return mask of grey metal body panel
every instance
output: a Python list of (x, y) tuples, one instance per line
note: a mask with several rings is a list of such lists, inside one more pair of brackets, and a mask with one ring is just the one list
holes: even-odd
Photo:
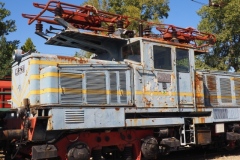
[(51, 109), (50, 114), (52, 115), (50, 119), (49, 118), (48, 130), (79, 129), (110, 128), (123, 127), (125, 126), (124, 115), (124, 108), (73, 108), (65, 107), (63, 108), (55, 108)]
[(96, 53), (100, 59), (107, 60), (113, 60), (113, 59), (117, 61), (122, 60), (121, 53), (120, 55), (121, 49), (121, 47), (126, 44), (127, 44), (127, 39), (118, 38), (111, 36), (106, 36), (93, 34), (89, 33), (79, 32), (70, 31), (66, 30), (67, 31), (63, 31), (59, 34), (57, 34), (47, 40), (46, 44), (53, 45), (69, 47), (78, 48), (82, 49), (89, 52)]
[(147, 126), (151, 127), (153, 126), (157, 127), (169, 125), (170, 126), (175, 126), (173, 125), (179, 126), (184, 124), (184, 118), (148, 118), (144, 119), (126, 119), (126, 126), (129, 127), (134, 127)]
[[(188, 117), (188, 113), (194, 113), (189, 117), (193, 119), (194, 124), (226, 122), (240, 121), (240, 111), (239, 107), (240, 103), (240, 75), (218, 72), (197, 72), (201, 80), (195, 85), (196, 80), (194, 66), (194, 50), (190, 48), (181, 48), (167, 44), (163, 44), (151, 41), (145, 38), (133, 38), (128, 41), (116, 39), (111, 42), (111, 44), (122, 42), (120, 46), (114, 45), (110, 47), (106, 47), (108, 41), (98, 44), (92, 46), (99, 51), (100, 58), (106, 59), (104, 52), (101, 56), (100, 51), (107, 51), (111, 58), (118, 59), (121, 61), (110, 61), (97, 59), (73, 58), (41, 54), (34, 53), (23, 58), (20, 64), (15, 63), (13, 66), (13, 76), (12, 103), (14, 108), (21, 107), (23, 98), (30, 98), (30, 107), (45, 109), (49, 113), (48, 130), (83, 129), (126, 127), (171, 126), (184, 124), (184, 118)], [(171, 64), (168, 69), (156, 68), (154, 60), (154, 49), (156, 47), (168, 48)], [(121, 47), (128, 43), (133, 43), (139, 41), (141, 60), (136, 62), (134, 59), (123, 59), (121, 52)], [(186, 72), (178, 71), (177, 62), (178, 58), (176, 54), (177, 49), (187, 50), (189, 58), (187, 64), (190, 69)], [(126, 117), (127, 114), (136, 114), (140, 114), (154, 113), (156, 117)], [(161, 113), (168, 113), (172, 115), (171, 113), (181, 113), (179, 117), (161, 117)], [(54, 43), (53, 38), (47, 42)], [(197, 113), (206, 113), (202, 116)], [(101, 42), (101, 37), (96, 40)], [(21, 66), (24, 66), (24, 70), (21, 70)], [(165, 64), (161, 60), (160, 64)], [(43, 116), (39, 114), (34, 116)], [(62, 35), (67, 36), (71, 35), (69, 31), (69, 35)]]

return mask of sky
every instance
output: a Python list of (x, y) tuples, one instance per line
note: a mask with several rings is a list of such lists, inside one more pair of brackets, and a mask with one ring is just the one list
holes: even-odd
[[(38, 51), (42, 53), (64, 55), (72, 56), (80, 49), (75, 49), (64, 47), (55, 46), (43, 44), (45, 43), (45, 39), (42, 38), (34, 33), (35, 31), (35, 23), (28, 26), (28, 19), (22, 17), (22, 13), (29, 14), (37, 14), (41, 12), (41, 10), (32, 6), (33, 2), (41, 3), (42, 4), (46, 4), (49, 0), (21, 0), (17, 1), (13, 0), (1, 0), (1, 2), (5, 3), (5, 8), (11, 11), (11, 15), (5, 19), (10, 19), (15, 20), (17, 31), (11, 33), (7, 36), (7, 40), (20, 40), (19, 48), (24, 44), (27, 38), (31, 38)], [(176, 26), (185, 28), (190, 27), (196, 28), (201, 18), (197, 15), (197, 11), (202, 7), (202, 4), (207, 4), (209, 0), (196, 0), (198, 3), (194, 2), (195, 0), (169, 0), (170, 11), (168, 18), (162, 21), (166, 24), (172, 24)], [(81, 5), (85, 0), (61, 0), (61, 1), (77, 5)], [(49, 28), (49, 25), (43, 25), (45, 29)]]

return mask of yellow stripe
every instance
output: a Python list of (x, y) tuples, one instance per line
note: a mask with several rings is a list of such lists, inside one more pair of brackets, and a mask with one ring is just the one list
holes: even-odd
[(51, 93), (58, 93), (61, 91), (57, 88), (48, 88), (40, 90), (40, 94)]
[(54, 72), (47, 72), (45, 73), (40, 75), (40, 79), (48, 77), (58, 77), (60, 75), (58, 73)]
[(204, 97), (204, 94), (200, 93), (196, 93), (196, 97), (200, 97), (198, 98)]
[(72, 64), (68, 62), (65, 62), (59, 61), (59, 59), (54, 60), (56, 61), (52, 60), (54, 61), (44, 60), (30, 60), (30, 65), (34, 64), (43, 65), (54, 66), (58, 66), (56, 65), (60, 63), (63, 64)]
[(66, 88), (62, 88), (62, 93), (67, 94), (82, 94), (82, 89), (74, 89)]
[(35, 64), (41, 65), (45, 65), (56, 66), (59, 62), (54, 61), (50, 61), (38, 60), (30, 60), (30, 65)]
[[(145, 95), (160, 96), (178, 96), (176, 95), (180, 96), (193, 97), (193, 93), (189, 92), (179, 92), (181, 93), (175, 92), (164, 92), (144, 91), (137, 90), (136, 92), (135, 90), (135, 94), (138, 95)], [(196, 94), (196, 97), (202, 97), (205, 95), (201, 94)]]
[(177, 94), (177, 92), (158, 92), (144, 91), (140, 91), (139, 90), (135, 91), (135, 94), (138, 95), (145, 95), (160, 96), (176, 96)]
[[(63, 88), (44, 88), (46, 89), (38, 90), (33, 90), (28, 93), (27, 97), (29, 97), (31, 95), (36, 95), (48, 93), (59, 93), (59, 92), (67, 94), (111, 94), (112, 91), (108, 90), (83, 90), (79, 89)], [(120, 91), (116, 91), (114, 92), (118, 94), (116, 95), (129, 95), (132, 93), (129, 91), (124, 91), (126, 92)]]
[[(45, 73), (40, 75), (34, 74), (36, 75), (31, 75), (30, 79), (33, 80), (39, 80), (43, 78), (50, 77), (59, 77), (59, 73), (53, 72), (47, 72)], [(65, 74), (61, 73), (61, 77), (74, 78), (82, 78), (85, 76), (82, 74), (73, 74), (63, 73)]]
[(40, 80), (40, 75), (31, 75), (30, 78), (32, 80)]
[(79, 74), (69, 73), (60, 73), (61, 78), (62, 77), (73, 78), (82, 78), (85, 76), (83, 74)]

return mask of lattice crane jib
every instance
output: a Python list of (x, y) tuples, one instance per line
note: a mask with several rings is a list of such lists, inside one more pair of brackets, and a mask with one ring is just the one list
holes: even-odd
[[(36, 21), (37, 21), (36, 28), (36, 33), (44, 38), (48, 39), (47, 33), (55, 33), (50, 30), (52, 30), (57, 29), (52, 27), (43, 34), (43, 27), (42, 22), (55, 25), (60, 25), (64, 27), (64, 30), (69, 30), (77, 32), (80, 30), (93, 31), (93, 34), (106, 33), (104, 34), (99, 34), (103, 36), (108, 36), (113, 34), (117, 31), (120, 31), (120, 35), (126, 35), (119, 38), (131, 38), (136, 37), (135, 31), (128, 30), (131, 21), (135, 21), (139, 22), (139, 32), (138, 36), (167, 42), (188, 44), (192, 47), (198, 49), (208, 46), (212, 45), (216, 42), (216, 38), (213, 34), (205, 33), (198, 31), (192, 27), (184, 28), (178, 27), (173, 25), (154, 23), (133, 18), (128, 16), (110, 13), (96, 9), (94, 6), (88, 5), (80, 6), (62, 2), (58, 1), (51, 0), (46, 4), (33, 3), (34, 7), (42, 9), (42, 10), (38, 15), (22, 14), (23, 17), (29, 19), (28, 23), (29, 25)], [(202, 41), (201, 45), (198, 45), (197, 40)], [(155, 32), (159, 33), (153, 33), (151, 28), (155, 28)], [(51, 13), (51, 16), (45, 14), (47, 13)]]

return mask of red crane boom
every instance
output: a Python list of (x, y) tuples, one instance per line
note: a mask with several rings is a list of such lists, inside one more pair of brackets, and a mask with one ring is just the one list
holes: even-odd
[[(108, 32), (112, 32), (115, 30), (114, 27), (118, 28), (127, 29), (130, 23), (129, 19), (137, 21), (147, 27), (145, 30), (148, 34), (144, 35), (149, 38), (153, 38), (150, 33), (151, 31), (150, 27), (155, 26), (160, 33), (159, 39), (161, 40), (188, 44), (194, 41), (193, 47), (199, 47), (211, 45), (215, 43), (216, 37), (212, 34), (201, 32), (189, 27), (190, 28), (185, 28), (177, 27), (173, 25), (152, 23), (147, 21), (139, 20), (127, 16), (115, 14), (98, 10), (93, 6), (87, 5), (83, 6), (79, 6), (67, 3), (51, 0), (46, 4), (33, 3), (34, 7), (42, 9), (40, 13), (36, 15), (22, 14), (22, 16), (29, 19), (28, 24), (32, 24), (35, 20), (39, 23), (44, 22), (51, 24), (59, 25), (59, 22), (55, 18), (59, 17), (76, 28), (79, 29), (89, 30), (97, 32), (99, 31)], [(195, 40), (205, 41), (205, 44), (198, 46), (195, 42)], [(54, 13), (54, 16), (47, 16), (43, 14), (47, 11)]]

